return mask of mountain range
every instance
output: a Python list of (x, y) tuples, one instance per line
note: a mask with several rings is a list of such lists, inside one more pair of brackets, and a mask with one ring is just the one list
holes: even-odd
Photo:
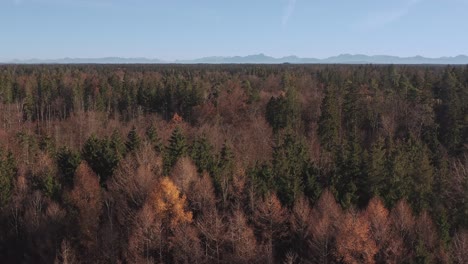
[(162, 64), (167, 63), (190, 64), (279, 64), (283, 63), (300, 64), (468, 64), (468, 56), (464, 55), (460, 55), (453, 57), (449, 57), (429, 58), (420, 56), (408, 57), (403, 57), (383, 55), (377, 55), (371, 56), (359, 54), (354, 55), (350, 54), (343, 54), (322, 59), (312, 58), (302, 58), (295, 56), (289, 56), (278, 58), (271, 57), (264, 54), (259, 54), (255, 55), (226, 57), (219, 56), (206, 57), (190, 60), (184, 60), (166, 61), (157, 59), (141, 58), (103, 57), (105, 58), (68, 58), (48, 60), (33, 59), (27, 60), (16, 60), (2, 62), (8, 64), (100, 64)]

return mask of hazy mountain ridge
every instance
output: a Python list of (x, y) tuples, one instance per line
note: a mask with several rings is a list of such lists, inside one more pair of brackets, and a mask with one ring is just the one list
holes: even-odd
[(83, 64), (87, 63), (104, 64), (141, 64), (166, 63), (201, 64), (273, 64), (283, 63), (306, 64), (468, 64), (468, 56), (464, 55), (460, 55), (453, 57), (448, 57), (430, 58), (419, 56), (407, 57), (403, 57), (384, 55), (376, 55), (372, 56), (360, 54), (343, 54), (322, 59), (312, 58), (302, 58), (293, 55), (279, 58), (275, 58), (261, 53), (255, 55), (227, 57), (217, 56), (206, 57), (190, 60), (184, 60), (166, 61), (157, 59), (141, 58), (103, 57), (105, 58), (67, 58), (51, 60), (29, 59), (31, 60), (16, 60), (4, 62), (4, 63), (23, 64)]

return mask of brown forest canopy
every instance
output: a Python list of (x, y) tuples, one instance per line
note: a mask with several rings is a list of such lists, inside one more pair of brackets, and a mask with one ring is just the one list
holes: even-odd
[(467, 263), (468, 237), (468, 66), (330, 65), (0, 65), (0, 258), (3, 263), (147, 263)]

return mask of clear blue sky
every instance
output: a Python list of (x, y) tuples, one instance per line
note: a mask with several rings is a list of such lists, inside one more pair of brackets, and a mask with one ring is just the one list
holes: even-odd
[(159, 58), (168, 60), (177, 59), (189, 59), (207, 56), (228, 56), (264, 53), (276, 57), (291, 55), (321, 58), (345, 53), (374, 55), (379, 54), (406, 56), (420, 55), (429, 57), (450, 56), (468, 53), (468, 0), (272, 0), (82, 0), (0, 0), (0, 60), (37, 58), (50, 59), (69, 57), (92, 58), (110, 56)]

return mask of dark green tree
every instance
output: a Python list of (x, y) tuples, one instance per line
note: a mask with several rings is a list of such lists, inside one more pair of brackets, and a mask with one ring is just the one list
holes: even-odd
[(166, 148), (165, 152), (164, 165), (164, 171), (166, 175), (170, 170), (175, 164), (180, 157), (187, 155), (188, 148), (184, 134), (182, 132), (181, 128), (177, 126), (173, 131), (169, 140), (169, 144)]
[(381, 196), (383, 190), (385, 185), (385, 178), (389, 177), (388, 172), (387, 149), (386, 149), (384, 140), (380, 137), (372, 146), (370, 152), (368, 156), (366, 165), (367, 179), (365, 183), (367, 197), (371, 198), (375, 196)]
[(59, 170), (62, 175), (61, 179), (64, 186), (72, 187), (75, 173), (76, 169), (79, 165), (81, 161), (80, 153), (71, 150), (67, 147), (61, 147), (57, 153), (56, 157), (57, 163)]
[(229, 191), (233, 179), (234, 169), (234, 154), (231, 148), (225, 141), (218, 157), (217, 165), (213, 173), (214, 179), (213, 183), (214, 183), (215, 190), (222, 200), (224, 206), (226, 206), (229, 197)]
[(127, 148), (125, 143), (120, 133), (119, 133), (116, 128), (111, 135), (110, 139), (106, 139), (106, 140), (109, 144), (111, 148), (112, 149), (119, 160), (123, 158), (127, 152)]
[(105, 187), (106, 185), (107, 179), (111, 177), (119, 162), (121, 158), (121, 154), (119, 153), (114, 141), (107, 138), (99, 139), (93, 134), (85, 143), (83, 147), (82, 153), (82, 157), (99, 177), (101, 186)]
[(147, 128), (146, 133), (147, 138), (157, 153), (162, 153), (164, 149), (163, 146), (162, 142), (158, 135), (157, 131), (154, 125), (152, 123), (151, 126)]
[(251, 104), (260, 100), (260, 91), (256, 88), (252, 87), (250, 82), (247, 80), (246, 80), (242, 82), (242, 87), (244, 88), (246, 96), (247, 96), (247, 104)]
[(294, 135), (289, 132), (284, 135), (274, 147), (273, 152), (272, 168), (274, 175), (274, 181), (278, 196), (282, 203), (288, 206), (292, 206), (297, 197), (301, 195), (303, 187), (303, 180), (309, 164), (308, 154), (307, 149), (303, 140), (299, 139)]
[(320, 177), (319, 171), (316, 166), (312, 163), (311, 162), (307, 162), (307, 164), (303, 174), (303, 178), (302, 180), (304, 189), (304, 193), (311, 203), (312, 204), (314, 204), (319, 198), (321, 194), (322, 188), (322, 187), (319, 181), (319, 175)]
[(321, 115), (318, 124), (318, 134), (322, 145), (326, 150), (331, 151), (340, 144), (340, 125), (341, 121), (339, 112), (338, 95), (335, 87), (328, 87), (325, 91), (325, 95), (322, 101), (321, 108)]
[(332, 181), (332, 190), (334, 190), (337, 199), (344, 208), (348, 208), (352, 205), (363, 204), (362, 198), (364, 198), (365, 188), (364, 180), (366, 179), (363, 160), (363, 152), (356, 138), (351, 135), (344, 147), (337, 149), (335, 156), (335, 165), (336, 167), (331, 179)]
[(297, 97), (297, 93), (295, 89), (291, 87), (287, 90), (285, 94), (278, 97), (272, 97), (267, 104), (266, 109), (266, 119), (273, 129), (275, 133), (281, 129), (289, 127), (294, 129), (300, 125), (300, 107), (299, 102)]
[(13, 181), (15, 178), (17, 173), (17, 169), (15, 160), (13, 154), (9, 151), (5, 156), (0, 149), (0, 208), (2, 208), (8, 203), (10, 199), (13, 186)]
[(442, 79), (435, 89), (436, 96), (441, 102), (435, 107), (436, 116), (436, 120), (439, 125), (439, 138), (450, 152), (457, 153), (461, 150), (462, 138), (462, 130), (463, 100), (464, 96), (463, 95), (460, 83), (452, 69), (447, 68)]
[(257, 163), (254, 167), (249, 170), (247, 174), (250, 176), (250, 183), (254, 190), (255, 194), (262, 198), (264, 198), (273, 191), (275, 190), (274, 175), (271, 167), (267, 164), (259, 164)]
[(136, 131), (136, 129), (134, 125), (133, 127), (129, 133), (128, 132), (126, 144), (125, 142), (127, 152), (132, 152), (136, 150), (140, 147), (141, 143), (141, 140)]
[(192, 159), (195, 163), (198, 169), (198, 172), (201, 173), (204, 171), (208, 172), (213, 173), (214, 170), (213, 165), (214, 167), (213, 147), (204, 133), (201, 137), (196, 138), (191, 147), (190, 155)]

